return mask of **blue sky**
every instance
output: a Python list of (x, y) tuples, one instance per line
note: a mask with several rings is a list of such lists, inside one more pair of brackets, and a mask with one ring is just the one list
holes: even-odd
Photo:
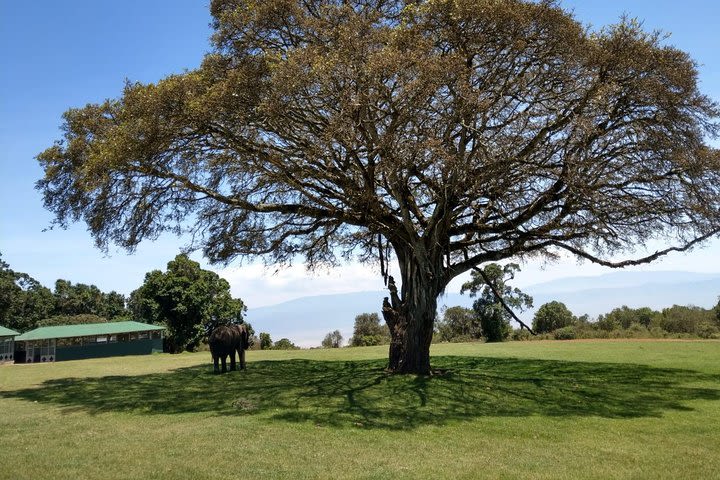
[[(141, 284), (146, 271), (162, 267), (177, 254), (184, 241), (170, 236), (140, 246), (133, 256), (113, 247), (107, 254), (97, 250), (82, 223), (65, 230), (44, 231), (53, 217), (43, 209), (41, 196), (33, 188), (42, 173), (33, 157), (60, 137), (61, 114), (67, 109), (118, 96), (125, 79), (152, 83), (169, 74), (197, 67), (209, 48), (210, 18), (206, 1), (174, 0), (131, 0), (119, 1), (77, 0), (20, 2), (0, 0), (0, 253), (13, 269), (28, 273), (49, 287), (59, 278), (98, 285), (103, 290), (115, 290), (127, 294)], [(706, 94), (720, 101), (719, 3), (712, 0), (604, 1), (564, 1), (565, 8), (573, 9), (578, 20), (598, 27), (616, 21), (623, 12), (643, 20), (647, 30), (658, 29), (672, 33), (668, 43), (690, 52), (699, 64), (701, 87)], [(301, 265), (275, 273), (255, 264), (213, 268), (230, 281), (234, 292), (252, 308), (306, 295), (380, 289), (382, 284), (376, 269), (354, 265), (309, 276)], [(702, 248), (640, 269), (720, 272), (720, 240), (715, 240)], [(570, 259), (552, 265), (526, 264), (517, 282), (521, 286), (570, 275), (597, 275), (607, 270)], [(192, 258), (203, 261), (197, 253)], [(451, 290), (460, 288), (457, 281)]]

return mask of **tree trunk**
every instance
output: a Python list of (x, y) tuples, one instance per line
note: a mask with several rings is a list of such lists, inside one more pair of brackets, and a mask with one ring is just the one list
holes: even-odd
[(437, 297), (441, 290), (438, 281), (438, 276), (433, 274), (430, 269), (421, 267), (414, 262), (410, 265), (401, 263), (402, 285), (402, 296), (399, 296), (393, 278), (389, 277), (388, 288), (391, 294), (391, 301), (386, 297), (383, 304), (383, 315), (391, 333), (388, 370), (395, 373), (428, 375), (431, 371), (430, 366), (430, 347), (437, 307)]

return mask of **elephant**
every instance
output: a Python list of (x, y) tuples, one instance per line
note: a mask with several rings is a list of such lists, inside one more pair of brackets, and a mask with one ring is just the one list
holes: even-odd
[[(246, 369), (245, 352), (249, 347), (249, 334), (246, 325), (242, 324), (231, 324), (216, 327), (209, 336), (209, 345), (213, 360), (214, 366), (214, 373), (225, 373), (227, 370), (226, 364), (227, 356), (230, 356), (230, 371), (236, 370), (235, 352), (237, 351), (239, 357), (240, 369)], [(222, 364), (222, 370), (219, 369), (219, 360)]]

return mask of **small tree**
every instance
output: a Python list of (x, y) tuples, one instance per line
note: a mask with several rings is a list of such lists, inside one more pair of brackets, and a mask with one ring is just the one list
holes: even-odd
[(281, 339), (274, 343), (272, 347), (272, 349), (277, 350), (291, 350), (300, 349), (296, 345), (287, 338), (281, 338)]
[(575, 323), (576, 319), (572, 312), (568, 309), (564, 303), (557, 301), (552, 301), (542, 305), (537, 311), (533, 320), (533, 329), (538, 333), (547, 333), (552, 332), (560, 328), (571, 326)]
[(473, 309), (458, 306), (454, 306), (444, 310), (442, 317), (438, 322), (437, 327), (437, 339), (441, 341), (457, 341), (476, 340), (482, 338), (482, 329), (480, 320)]
[(322, 342), (322, 348), (338, 348), (342, 346), (342, 342), (343, 338), (339, 330), (336, 330), (327, 334)]
[(271, 338), (270, 334), (265, 332), (261, 332), (259, 335), (260, 350), (264, 350), (271, 349), (273, 344)]
[(378, 313), (363, 313), (355, 317), (353, 335), (350, 340), (350, 346), (369, 346), (385, 344), (389, 343), (390, 339), (389, 331), (386, 325), (381, 325)]
[[(511, 315), (505, 307), (522, 309), (532, 307), (532, 297), (522, 292), (517, 288), (510, 287), (507, 282), (513, 279), (515, 272), (521, 270), (517, 264), (509, 263), (503, 267), (492, 262), (480, 271), (473, 270), (471, 274), (471, 280), (462, 285), (461, 293), (470, 292), (471, 297), (479, 296), (473, 305), (473, 309), (478, 317), (484, 337), (489, 342), (495, 342), (502, 341), (508, 337), (512, 330), (510, 323)], [(500, 295), (499, 299), (495, 292)]]

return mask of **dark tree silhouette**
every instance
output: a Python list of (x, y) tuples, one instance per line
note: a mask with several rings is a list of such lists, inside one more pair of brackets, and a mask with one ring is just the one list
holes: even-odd
[[(720, 155), (705, 140), (718, 132), (718, 106), (698, 91), (696, 65), (686, 53), (662, 44), (661, 34), (646, 33), (632, 20), (591, 33), (552, 1), (488, 0), (426, 1), (213, 0), (213, 48), (199, 68), (151, 84), (127, 83), (121, 98), (65, 112), (64, 139), (38, 156), (46, 175), (37, 185), (60, 226), (83, 219), (100, 247), (115, 243), (129, 249), (166, 231), (189, 232), (210, 260), (220, 262), (261, 254), (269, 262), (286, 262), (301, 255), (311, 268), (355, 255), (362, 261), (380, 261), (384, 273), (391, 252), (400, 269), (399, 290), (385, 307), (391, 318), (390, 370), (397, 372), (429, 373), (429, 348), (439, 293), (457, 276), (481, 264), (528, 255), (557, 255), (561, 250), (606, 266), (623, 266), (647, 262), (669, 252), (685, 250), (718, 233), (720, 226)], [(651, 255), (618, 262), (608, 260), (651, 239), (662, 239), (667, 247)]]

